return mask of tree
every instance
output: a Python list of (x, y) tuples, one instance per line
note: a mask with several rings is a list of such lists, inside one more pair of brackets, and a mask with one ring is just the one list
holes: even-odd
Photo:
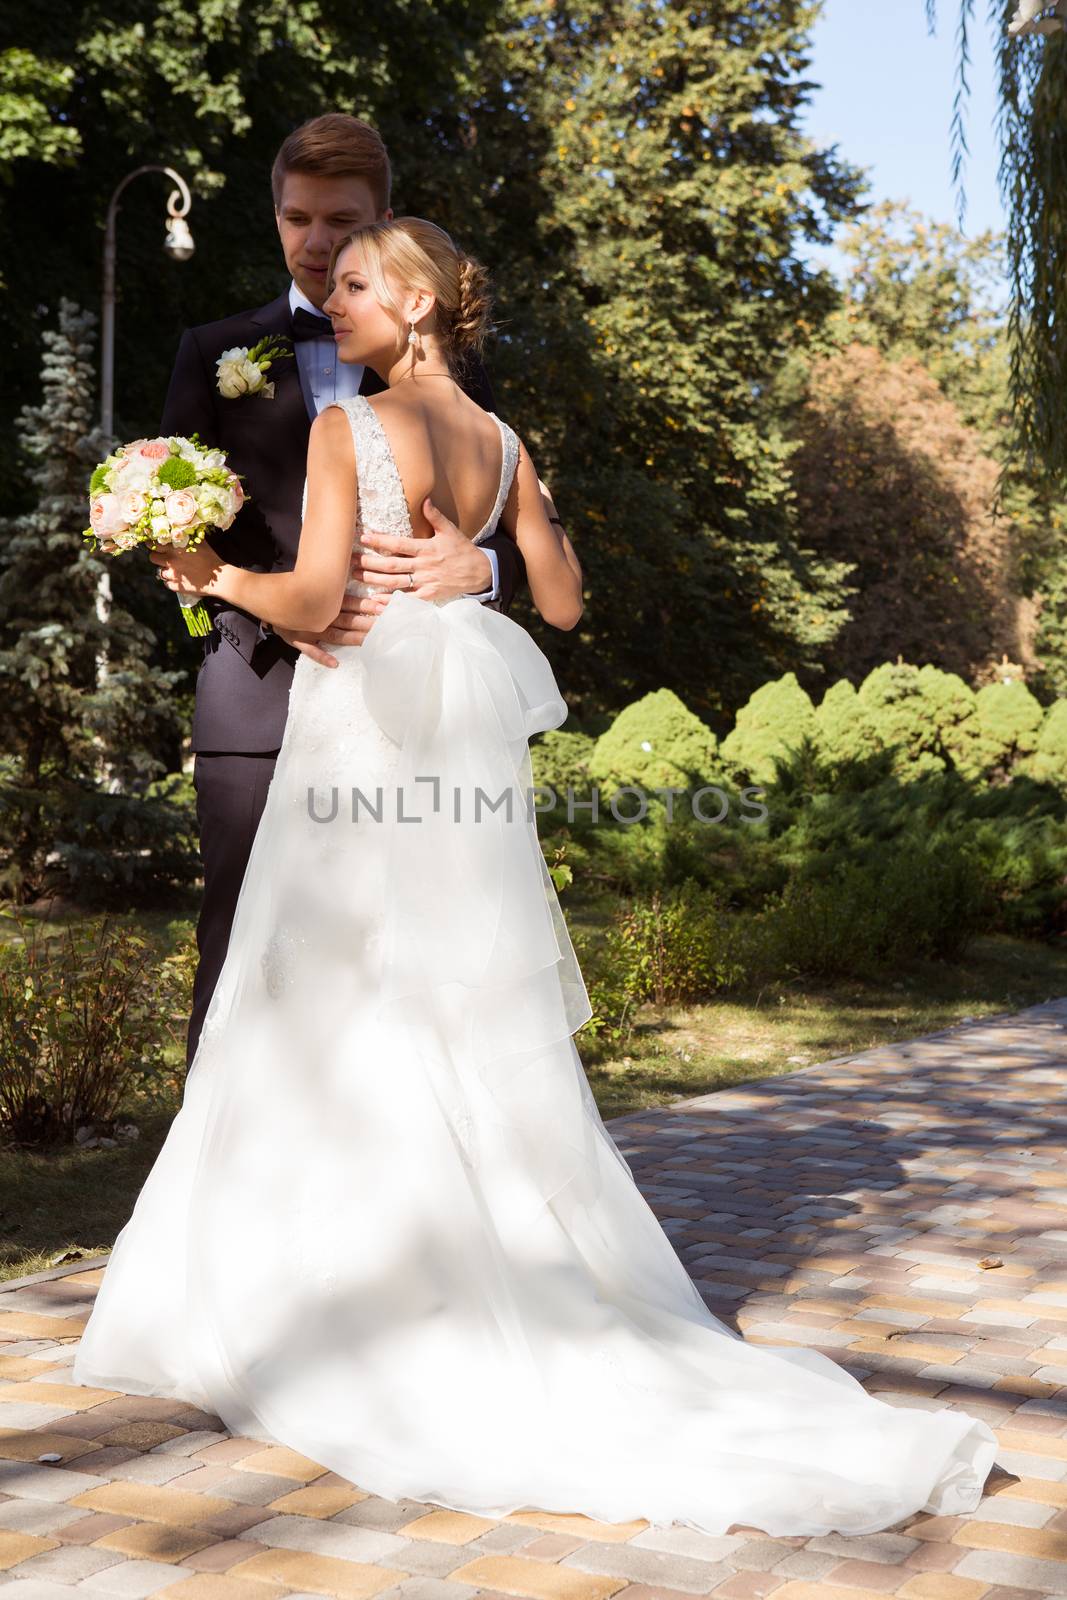
[(819, 552), (855, 563), (852, 579), (857, 589), (849, 621), (823, 659), (829, 674), (859, 681), (874, 668), (902, 654), (907, 661), (928, 662), (973, 682), (993, 679), (1003, 653), (1035, 672), (1033, 606), (1021, 595), (1011, 524), (992, 515), (999, 469), (976, 429), (968, 427), (932, 377), (912, 357), (890, 362), (879, 351), (856, 344), (813, 363), (806, 400), (796, 419), (801, 445), (794, 462), (794, 478), (806, 535)]
[(550, 646), (580, 709), (619, 706), (650, 690), (673, 686), (706, 719), (728, 722), (730, 708), (777, 666), (812, 663), (843, 621), (840, 568), (798, 541), (792, 519), (785, 443), (769, 402), (769, 377), (791, 349), (808, 338), (836, 299), (832, 280), (799, 260), (800, 241), (823, 238), (856, 207), (858, 174), (805, 140), (799, 123), (807, 96), (807, 34), (815, 8), (798, 0), (716, 0), (695, 6), (675, 0), (512, 4), (483, 64), (482, 86), (456, 131), (462, 154), (435, 191), (419, 189), (419, 202), (480, 249), (496, 270), (503, 333), (496, 360), (509, 406), (578, 541), (591, 600), (581, 628)]
[[(988, 0), (988, 20), (998, 39), (1000, 184), (1009, 213), (1007, 244), (1012, 296), (1010, 315), (1011, 364), (1010, 387), (1018, 447), (1033, 470), (1043, 469), (1052, 479), (1052, 493), (1062, 493), (1067, 457), (1067, 284), (1062, 265), (1067, 256), (1067, 145), (1061, 135), (1067, 111), (1067, 35), (1062, 30), (1063, 5), (1038, 5), (1035, 0)], [(975, 24), (975, 0), (956, 0), (959, 78), (954, 116), (957, 177), (962, 187), (970, 32)], [(931, 29), (938, 16), (937, 0), (924, 0)]]
[(893, 362), (905, 357), (918, 361), (936, 381), (967, 425), (980, 428), (999, 457), (1010, 459), (1010, 409), (1004, 240), (988, 231), (970, 240), (950, 224), (936, 222), (904, 204), (885, 200), (842, 229), (837, 245), (845, 261), (842, 308), (828, 319), (827, 334), (833, 345), (860, 343), (876, 349)]
[[(177, 820), (165, 806), (155, 810), (136, 795), (163, 769), (152, 750), (175, 716), (171, 693), (180, 674), (154, 671), (148, 663), (153, 635), (120, 604), (113, 604), (106, 624), (97, 616), (96, 595), (104, 557), (91, 553), (84, 542), (88, 475), (108, 443), (91, 426), (93, 316), (65, 300), (60, 305), (58, 330), (44, 333), (41, 404), (23, 408), (18, 421), (32, 505), (26, 513), (0, 522), (0, 688), (5, 710), (2, 779), (0, 783), (0, 869), (4, 886), (21, 899), (31, 898), (66, 868), (84, 878), (93, 874), (95, 857), (113, 847), (115, 858), (99, 875), (134, 871), (138, 852), (166, 840), (162, 854), (173, 866), (180, 860), (166, 834)], [(103, 794), (98, 787), (101, 756), (118, 787), (116, 794)], [(159, 863), (146, 861), (136, 868), (147, 883)], [(98, 657), (107, 659), (107, 671), (98, 685)]]
[[(1067, 683), (1067, 507), (1046, 473), (1035, 470), (1017, 450), (1010, 395), (1010, 357), (1003, 239), (988, 233), (969, 240), (950, 225), (936, 223), (907, 207), (887, 201), (844, 229), (841, 246), (846, 262), (842, 308), (826, 321), (826, 348), (840, 349), (857, 340), (895, 363), (903, 358), (919, 362), (956, 409), (961, 422), (978, 433), (973, 447), (994, 460), (1000, 469), (990, 505), (1003, 532), (1010, 535), (1024, 638), (1028, 646), (1015, 660), (1026, 660), (1028, 682), (1047, 700), (1063, 693)], [(893, 538), (892, 516), (884, 536)], [(1027, 611), (1037, 612), (1033, 625), (1027, 619)]]

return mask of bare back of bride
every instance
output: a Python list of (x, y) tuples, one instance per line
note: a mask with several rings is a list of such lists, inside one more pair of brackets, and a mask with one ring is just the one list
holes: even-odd
[[(781, 1535), (872, 1532), (924, 1509), (953, 1515), (976, 1507), (996, 1449), (988, 1425), (958, 1411), (902, 1409), (868, 1395), (852, 1376), (815, 1350), (749, 1345), (708, 1311), (600, 1117), (573, 1039), (592, 1010), (536, 832), (528, 740), (568, 716), (548, 660), (525, 629), (471, 598), (439, 599), (394, 592), (363, 647), (337, 648), (337, 669), (299, 659), (283, 745), (245, 877), (227, 955), (178, 1115), (114, 1250), (74, 1364), (75, 1382), (197, 1402), (238, 1434), (286, 1444), (368, 1491), (496, 1517), (524, 1507), (725, 1532), (739, 1524)], [(426, 494), (476, 540), (502, 526), (520, 544), (535, 605), (548, 623), (570, 628), (581, 614), (581, 573), (572, 549), (544, 516), (534, 464), (512, 428), (462, 395), (450, 365), (485, 325), (485, 275), (433, 224), (402, 218), (360, 230), (335, 251), (330, 311), (344, 359), (370, 362), (390, 383), (385, 394), (336, 404), (313, 425), (300, 556), (293, 574), (216, 572), (217, 592), (280, 626), (313, 626), (336, 613), (352, 546), (364, 530), (424, 534)], [(190, 583), (209, 575), (186, 557)]]

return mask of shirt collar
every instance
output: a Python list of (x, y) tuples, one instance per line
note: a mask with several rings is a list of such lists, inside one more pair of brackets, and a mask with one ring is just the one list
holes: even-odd
[(291, 282), (289, 290), (289, 304), (291, 312), (295, 312), (296, 308), (301, 308), (313, 315), (320, 317), (327, 317), (321, 308), (315, 306), (299, 288), (294, 278)]

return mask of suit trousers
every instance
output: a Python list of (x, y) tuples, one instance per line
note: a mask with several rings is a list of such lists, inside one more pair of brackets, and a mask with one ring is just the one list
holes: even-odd
[(237, 902), (252, 846), (274, 773), (278, 750), (259, 753), (196, 752), (194, 762), (194, 780), (204, 883), (203, 898), (196, 930), (199, 961), (195, 976), (186, 1055), (187, 1068), (194, 1060), (205, 1016), (225, 960)]

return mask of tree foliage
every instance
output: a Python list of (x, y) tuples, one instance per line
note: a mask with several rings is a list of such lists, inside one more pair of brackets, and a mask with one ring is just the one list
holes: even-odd
[[(58, 329), (45, 332), (40, 404), (22, 408), (18, 433), (32, 487), (32, 505), (24, 514), (0, 521), (0, 690), (4, 705), (4, 748), (0, 778), (0, 881), (22, 899), (39, 892), (62, 867), (76, 863), (75, 876), (90, 876), (93, 855), (113, 847), (116, 858), (108, 872), (118, 870), (124, 842), (130, 852), (152, 848), (151, 834), (175, 821), (165, 810), (140, 810), (136, 796), (163, 767), (152, 753), (168, 735), (175, 711), (169, 696), (179, 675), (151, 666), (152, 634), (120, 603), (113, 603), (105, 620), (97, 611), (97, 593), (106, 558), (90, 552), (83, 541), (87, 477), (106, 443), (89, 421), (94, 318), (64, 299), (60, 305)], [(100, 784), (106, 770), (118, 795), (113, 797)], [(140, 862), (146, 884), (152, 877), (151, 862)]]
[(899, 653), (981, 682), (994, 676), (1002, 654), (1034, 671), (1031, 608), (1018, 598), (1011, 525), (992, 516), (999, 464), (983, 450), (980, 434), (966, 426), (931, 376), (911, 357), (893, 363), (868, 346), (852, 345), (813, 364), (807, 400), (797, 420), (802, 443), (793, 468), (806, 532), (816, 548), (856, 563), (851, 578), (858, 592), (850, 604), (850, 620), (828, 653), (829, 671), (856, 680)]
[[(1008, 210), (1007, 249), (1012, 295), (1010, 313), (1011, 359), (1010, 386), (1017, 444), (1032, 471), (1043, 470), (1050, 476), (1053, 493), (1062, 494), (1067, 465), (1067, 282), (1062, 267), (1067, 255), (1067, 143), (1062, 135), (1067, 109), (1067, 34), (1011, 36), (1007, 27), (1018, 7), (1018, 0), (987, 0), (986, 21), (997, 42), (999, 111), (1000, 187)], [(975, 0), (955, 0), (959, 77), (955, 114), (958, 182), (963, 183), (970, 33), (979, 22)], [(931, 27), (939, 18), (938, 0), (924, 0)]]

